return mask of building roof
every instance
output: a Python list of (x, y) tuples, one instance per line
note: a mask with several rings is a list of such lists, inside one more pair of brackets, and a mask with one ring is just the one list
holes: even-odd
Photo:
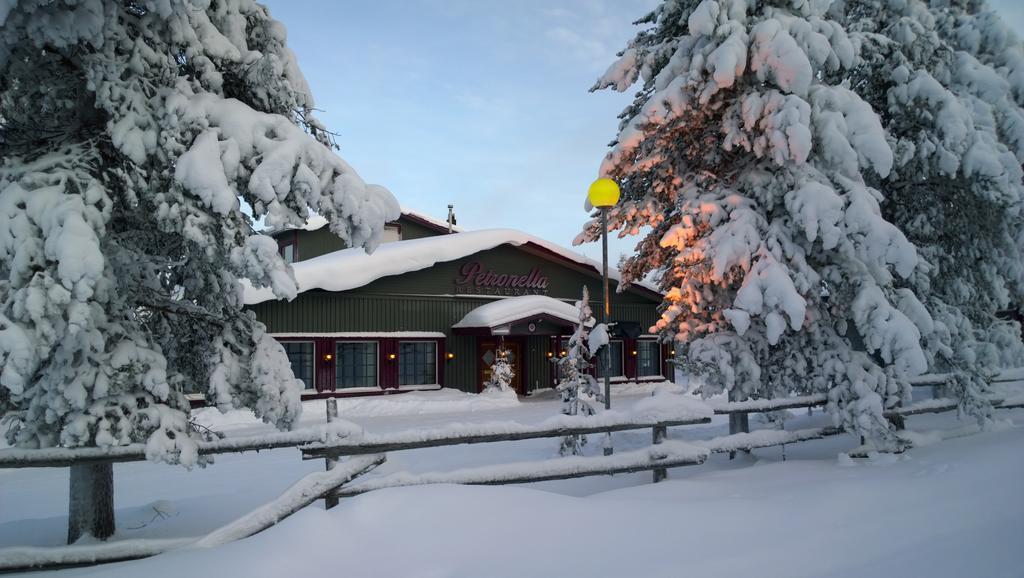
[[(371, 255), (361, 248), (349, 248), (292, 264), (299, 293), (316, 289), (335, 292), (356, 289), (384, 277), (408, 273), (428, 268), (438, 263), (452, 261), (503, 245), (530, 247), (553, 258), (590, 269), (599, 275), (601, 270), (600, 263), (585, 256), (521, 231), (510, 229), (484, 229), (381, 244)], [(244, 281), (244, 301), (250, 305), (277, 299), (269, 288), (255, 288)], [(649, 295), (654, 299), (660, 299), (661, 293), (651, 285), (642, 282), (633, 284), (634, 288)], [(609, 278), (620, 281), (618, 272), (610, 267)]]
[[(415, 222), (440, 233), (448, 233), (448, 225), (447, 221), (438, 219), (424, 213), (413, 210), (403, 206), (401, 208), (401, 217)], [(296, 230), (305, 231), (316, 231), (329, 225), (328, 221), (325, 217), (314, 213), (310, 217), (301, 227), (290, 226), (274, 229), (268, 229), (263, 232), (273, 236), (283, 232)], [(453, 232), (462, 232), (461, 228), (454, 226), (452, 228)]]
[(579, 322), (579, 311), (575, 306), (560, 300), (543, 295), (526, 295), (503, 298), (480, 306), (472, 310), (458, 322), (452, 326), (453, 329), (466, 328), (493, 328), (499, 326), (511, 324), (538, 316), (545, 316), (559, 320), (571, 325)]

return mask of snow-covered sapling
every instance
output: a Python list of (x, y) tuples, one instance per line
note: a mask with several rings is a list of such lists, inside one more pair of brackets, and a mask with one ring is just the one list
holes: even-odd
[(502, 344), (495, 350), (495, 358), (493, 363), (490, 367), (490, 377), (484, 384), (484, 390), (490, 392), (505, 392), (510, 391), (515, 374), (510, 360), (511, 352)]
[[(562, 413), (566, 415), (593, 415), (603, 408), (599, 385), (591, 373), (592, 345), (594, 333), (607, 335), (603, 324), (595, 328), (595, 321), (589, 305), (589, 290), (584, 286), (581, 300), (576, 303), (579, 316), (573, 334), (569, 339), (565, 355), (560, 357), (557, 362), (559, 380), (556, 389), (562, 395)], [(563, 437), (559, 451), (561, 455), (579, 455), (587, 441), (586, 435), (571, 435)]]

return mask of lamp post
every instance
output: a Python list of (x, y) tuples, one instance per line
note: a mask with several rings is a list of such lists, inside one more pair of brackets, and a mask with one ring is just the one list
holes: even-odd
[[(613, 206), (619, 201), (620, 191), (616, 182), (608, 178), (599, 178), (590, 185), (588, 192), (588, 199), (591, 205), (599, 209), (601, 216), (602, 259), (602, 274), (603, 302), (601, 322), (607, 326), (610, 318), (610, 306), (608, 272), (607, 212), (609, 208)], [(610, 345), (606, 344), (602, 355), (604, 383), (604, 402), (606, 411), (610, 409)], [(612, 444), (606, 443), (603, 454), (608, 455), (612, 453)]]

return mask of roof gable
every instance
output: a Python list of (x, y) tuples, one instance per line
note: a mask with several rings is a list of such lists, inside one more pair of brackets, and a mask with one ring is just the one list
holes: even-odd
[[(312, 290), (345, 291), (361, 288), (382, 278), (401, 275), (430, 268), (440, 263), (448, 263), (505, 245), (576, 271), (592, 278), (600, 278), (600, 264), (584, 256), (525, 233), (509, 229), (489, 229), (382, 244), (372, 255), (358, 248), (341, 250), (292, 265), (300, 292)], [(269, 288), (256, 289), (245, 283), (245, 302), (250, 305), (275, 299)], [(661, 301), (661, 294), (651, 286), (633, 285), (626, 291), (643, 296), (652, 301)], [(610, 270), (610, 277), (618, 282), (618, 271)]]

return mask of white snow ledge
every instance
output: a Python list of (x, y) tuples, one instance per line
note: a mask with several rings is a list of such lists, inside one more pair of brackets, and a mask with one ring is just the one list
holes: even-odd
[(522, 320), (529, 317), (540, 315), (547, 315), (571, 324), (579, 322), (579, 311), (575, 306), (551, 297), (540, 295), (525, 295), (514, 297), (508, 297), (479, 306), (471, 311), (452, 327), (457, 328), (476, 328), (493, 327), (507, 324)]

